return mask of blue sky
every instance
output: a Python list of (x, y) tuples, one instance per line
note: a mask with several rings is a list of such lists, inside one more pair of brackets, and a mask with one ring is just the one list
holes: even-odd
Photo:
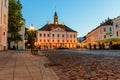
[[(78, 37), (80, 37), (84, 36), (93, 29), (97, 27), (100, 23), (109, 17), (110, 18), (117, 18), (115, 17), (120, 16), (120, 0), (28, 0), (21, 0), (21, 1), (23, 8), (22, 10), (23, 18), (25, 18), (26, 22), (26, 25), (29, 29), (29, 25), (32, 23), (35, 27), (37, 29), (42, 28), (40, 27), (44, 26), (47, 22), (49, 19), (50, 23), (53, 23), (53, 18), (55, 11), (56, 10), (59, 18), (59, 23), (62, 23), (64, 20), (65, 25), (66, 25), (71, 28), (77, 31), (78, 33)], [(56, 7), (56, 9), (54, 8)]]

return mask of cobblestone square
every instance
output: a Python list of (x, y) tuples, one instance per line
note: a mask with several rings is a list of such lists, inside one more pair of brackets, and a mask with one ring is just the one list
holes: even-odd
[[(120, 61), (119, 50), (118, 53), (116, 53), (115, 52), (116, 56), (115, 55), (113, 56), (111, 53), (111, 51), (88, 51), (84, 50), (86, 51), (66, 50), (54, 50), (52, 51), (42, 51), (48, 58), (52, 63), (62, 64), (60, 65), (62, 66), (56, 66), (58, 69), (59, 70), (65, 74), (63, 75), (65, 75), (71, 79), (69, 80), (119, 80), (120, 78)], [(110, 52), (109, 56), (108, 53), (106, 54), (104, 54), (105, 52)], [(114, 52), (116, 51), (112, 51), (113, 54), (114, 54)], [(99, 52), (100, 52), (102, 53), (100, 54)], [(91, 52), (95, 52), (93, 53)], [(95, 53), (96, 52), (96, 55)]]

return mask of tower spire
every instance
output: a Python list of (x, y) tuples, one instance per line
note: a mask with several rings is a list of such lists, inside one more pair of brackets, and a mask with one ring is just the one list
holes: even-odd
[(57, 16), (57, 13), (56, 10), (54, 16)]

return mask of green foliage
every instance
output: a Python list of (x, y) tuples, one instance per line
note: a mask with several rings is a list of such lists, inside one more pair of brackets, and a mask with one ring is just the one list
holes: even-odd
[(9, 12), (8, 17), (9, 15), (8, 22), (8, 33), (12, 34), (11, 35), (11, 38), (10, 36), (9, 41), (13, 41), (17, 40), (18, 41), (22, 40), (21, 35), (20, 36), (19, 32), (21, 28), (23, 23), (21, 22), (22, 18), (22, 12), (21, 14), (22, 6), (20, 2), (20, 0), (9, 0)]
[(30, 46), (32, 47), (34, 43), (36, 36), (36, 31), (32, 31), (27, 29), (29, 28), (25, 28), (25, 33), (27, 41), (28, 42), (24, 45), (28, 46), (26, 45), (28, 44), (32, 45)]

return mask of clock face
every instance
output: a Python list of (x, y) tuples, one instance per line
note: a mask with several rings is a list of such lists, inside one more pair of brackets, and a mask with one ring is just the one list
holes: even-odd
[(58, 22), (55, 22), (55, 24), (58, 24)]

